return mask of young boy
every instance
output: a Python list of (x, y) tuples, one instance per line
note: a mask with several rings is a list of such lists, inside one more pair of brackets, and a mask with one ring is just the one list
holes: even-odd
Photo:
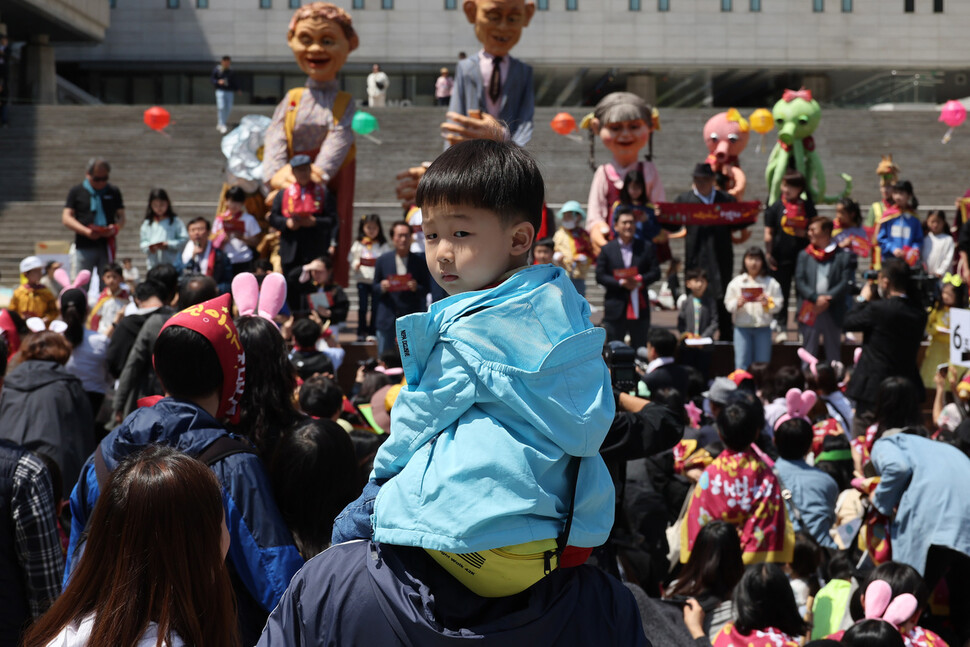
[(209, 463), (223, 487), (230, 544), (228, 558), (237, 577), (234, 581), (243, 643), (254, 644), (268, 613), (275, 607), (293, 574), (304, 564), (274, 501), (270, 483), (260, 458), (242, 442), (230, 439), (223, 421), (238, 415), (237, 405), (245, 384), (245, 357), (231, 315), (231, 298), (227, 294), (189, 308), (168, 319), (157, 338), (153, 352), (154, 368), (169, 397), (135, 410), (101, 442), (94, 456), (88, 459), (70, 499), (72, 522), (65, 580), (66, 585), (86, 525), (108, 474), (124, 457), (152, 444), (169, 445)]
[(41, 282), (44, 271), (44, 262), (36, 256), (29, 256), (22, 260), (19, 267), (21, 273), (26, 279), (26, 283), (20, 285), (14, 292), (10, 300), (8, 310), (17, 313), (25, 320), (31, 317), (41, 317), (47, 325), (58, 316), (57, 297), (45, 286)]
[[(692, 268), (685, 271), (685, 284), (690, 294), (685, 295), (680, 306), (677, 323), (678, 330), (683, 340), (691, 339), (712, 338), (719, 329), (718, 309), (715, 300), (707, 294), (708, 278), (706, 270), (702, 268)], [(707, 378), (711, 360), (711, 346), (688, 346), (684, 344), (681, 349), (681, 362), (697, 369)]]
[(537, 241), (533, 250), (533, 264), (538, 265), (552, 263), (554, 262), (554, 243), (552, 238), (547, 237)]
[(348, 315), (350, 303), (342, 287), (333, 282), (333, 261), (331, 255), (325, 254), (307, 264), (293, 270), (288, 277), (288, 285), (298, 285), (303, 298), (302, 305), (296, 312), (307, 312), (314, 309), (323, 320), (329, 320), (332, 334), (338, 334)]
[(335, 372), (334, 365), (330, 356), (316, 349), (316, 344), (322, 333), (321, 325), (310, 319), (299, 319), (293, 324), (292, 331), (295, 347), (288, 358), (301, 380), (306, 380), (317, 374), (328, 374), (332, 376)]
[[(373, 535), (375, 542), (421, 547), (474, 592), (489, 597), (510, 595), (529, 587), (556, 566), (557, 540), (565, 547), (564, 528), (572, 516), (569, 546), (591, 548), (605, 542), (613, 522), (613, 486), (598, 451), (615, 413), (609, 374), (601, 356), (605, 334), (589, 323), (590, 305), (578, 296), (564, 270), (548, 265), (528, 266), (528, 257), (542, 210), (544, 184), (534, 159), (513, 144), (476, 140), (456, 144), (438, 157), (421, 180), (415, 199), (422, 210), (428, 269), (450, 297), (432, 304), (430, 311), (402, 317), (396, 323), (406, 382), (393, 408), (390, 437), (377, 454), (371, 480), (360, 499), (343, 512), (335, 524), (334, 541)], [(589, 551), (569, 549), (562, 565), (581, 562)], [(503, 578), (492, 569), (508, 566)]]
[(140, 273), (137, 267), (133, 265), (131, 257), (127, 257), (122, 260), (124, 282), (128, 284), (129, 288), (133, 288), (138, 282), (140, 278)]
[(102, 268), (100, 272), (101, 281), (104, 287), (91, 311), (88, 323), (89, 328), (101, 334), (111, 336), (115, 327), (120, 321), (126, 307), (131, 301), (130, 295), (123, 285), (123, 269), (115, 263), (109, 263)]

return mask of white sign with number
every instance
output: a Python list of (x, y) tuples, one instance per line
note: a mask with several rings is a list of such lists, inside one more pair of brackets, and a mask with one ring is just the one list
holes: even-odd
[(950, 364), (970, 368), (970, 310), (962, 309), (950, 309), (949, 315), (950, 321)]

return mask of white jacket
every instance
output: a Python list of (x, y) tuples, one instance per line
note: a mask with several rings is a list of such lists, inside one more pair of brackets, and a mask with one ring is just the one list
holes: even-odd
[[(74, 622), (65, 627), (61, 631), (46, 647), (85, 647), (89, 642), (94, 623), (95, 614), (89, 614), (78, 623)], [(153, 621), (139, 639), (136, 647), (155, 647), (158, 637), (158, 626)], [(172, 642), (165, 641), (161, 643), (165, 647), (184, 647), (185, 643), (182, 639), (173, 633)]]
[[(778, 312), (782, 306), (782, 294), (780, 286), (776, 280), (766, 275), (755, 278), (750, 277), (747, 273), (742, 273), (731, 280), (727, 287), (724, 299), (725, 308), (732, 314), (734, 326), (742, 328), (757, 328), (770, 326), (772, 315)], [(758, 302), (751, 302), (739, 307), (738, 301), (742, 294), (741, 289), (748, 287), (761, 287), (772, 302), (771, 306), (768, 310)]]

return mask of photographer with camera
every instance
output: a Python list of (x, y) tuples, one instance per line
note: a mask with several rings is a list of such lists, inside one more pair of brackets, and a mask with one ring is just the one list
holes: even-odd
[(924, 333), (927, 316), (906, 262), (899, 258), (887, 258), (875, 281), (869, 280), (862, 289), (854, 306), (846, 315), (843, 327), (845, 331), (864, 332), (863, 350), (846, 392), (847, 396), (856, 403), (856, 414), (853, 423), (853, 436), (861, 436), (874, 419), (876, 398), (879, 386), (885, 378), (897, 376), (911, 380), (919, 391), (918, 396), (921, 402), (925, 395), (918, 367), (917, 356)]
[(655, 455), (671, 448), (681, 440), (684, 428), (681, 415), (664, 406), (630, 394), (637, 386), (634, 350), (621, 342), (611, 341), (604, 347), (604, 359), (610, 371), (617, 412), (600, 450), (612, 478), (615, 489), (615, 522), (608, 541), (593, 554), (597, 566), (607, 572), (623, 579), (637, 584), (646, 591), (657, 591), (667, 571), (665, 533), (667, 518), (663, 497), (653, 489), (649, 478), (637, 479), (635, 483), (628, 479), (626, 462)]

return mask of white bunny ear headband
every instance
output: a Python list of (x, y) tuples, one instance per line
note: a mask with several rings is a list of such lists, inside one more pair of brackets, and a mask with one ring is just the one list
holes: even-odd
[[(817, 378), (818, 376), (818, 369), (819, 359), (815, 357), (804, 348), (799, 348), (797, 352), (799, 358), (807, 364), (812, 375)], [(845, 367), (843, 363), (839, 361), (828, 362), (836, 374), (836, 379), (842, 378), (845, 373)], [(858, 356), (856, 356), (854, 361), (858, 362)], [(861, 353), (861, 347), (856, 351)], [(840, 387), (842, 386), (840, 382)]]
[(91, 274), (89, 270), (82, 270), (72, 282), (67, 271), (63, 268), (58, 268), (54, 273), (53, 279), (63, 287), (60, 296), (69, 289), (78, 289), (82, 286), (86, 285), (90, 282)]
[(251, 273), (246, 272), (237, 275), (233, 280), (231, 286), (232, 297), (239, 311), (240, 316), (254, 315), (272, 321), (284, 304), (286, 297), (286, 281), (282, 274), (276, 273), (270, 273), (265, 276), (261, 288), (255, 276)]
[(64, 321), (58, 320), (52, 321), (49, 326), (48, 326), (44, 320), (38, 317), (32, 317), (27, 319), (25, 323), (32, 333), (38, 333), (47, 330), (58, 334), (62, 334), (67, 330), (68, 326)]

